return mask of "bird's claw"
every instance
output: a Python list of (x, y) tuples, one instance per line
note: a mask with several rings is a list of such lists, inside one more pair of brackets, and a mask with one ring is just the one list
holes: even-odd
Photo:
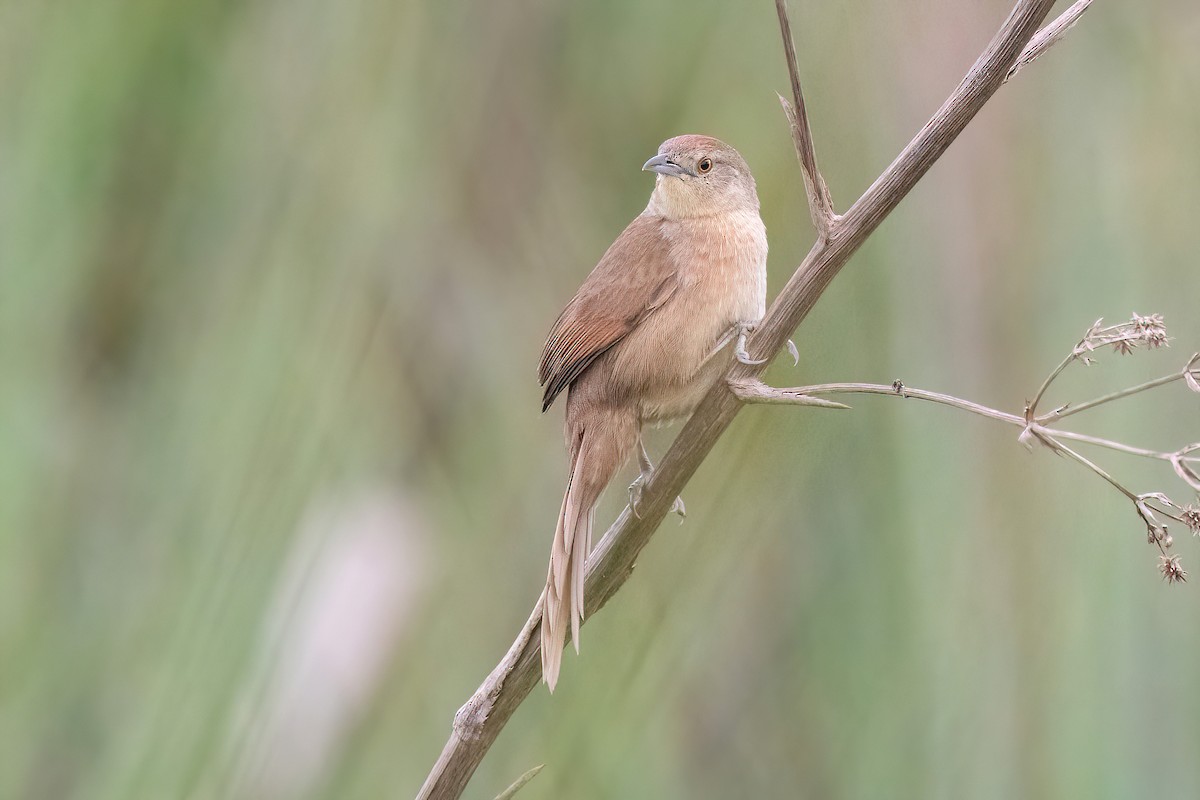
[[(640, 506), (644, 487), (648, 480), (648, 475), (640, 475), (629, 485), (629, 507), (635, 518), (641, 519)], [(686, 508), (681, 496), (677, 496), (669, 512), (679, 514), (682, 522), (687, 516)]]
[(788, 339), (787, 344), (788, 353), (793, 357), (794, 362), (794, 366), (798, 366), (799, 358), (798, 350), (793, 340)]
[(677, 496), (670, 511), (679, 515), (681, 525), (687, 516), (686, 508), (681, 496)]
[(641, 518), (639, 509), (645, 481), (645, 475), (639, 475), (630, 485), (628, 489), (629, 493), (629, 506), (635, 518), (639, 519)]
[(734, 351), (735, 359), (740, 363), (750, 366), (760, 365), (766, 363), (767, 359), (756, 360), (751, 358), (746, 348), (746, 341), (748, 333), (753, 330), (753, 325), (738, 325), (738, 337), (736, 342)]

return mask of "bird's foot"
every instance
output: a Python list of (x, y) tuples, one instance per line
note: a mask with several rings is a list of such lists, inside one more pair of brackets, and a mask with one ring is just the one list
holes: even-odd
[(681, 525), (687, 514), (686, 508), (681, 496), (677, 496), (670, 511), (679, 515)]
[(633, 514), (636, 518), (640, 519), (640, 507), (641, 499), (645, 482), (645, 474), (639, 476), (628, 486), (629, 498), (629, 506)]
[[(636, 518), (641, 519), (640, 508), (643, 491), (650, 478), (650, 473), (642, 473), (629, 485), (629, 507)], [(677, 496), (670, 511), (679, 515), (682, 521), (687, 515), (686, 508), (681, 496)]]
[[(746, 338), (757, 326), (753, 323), (741, 323), (734, 327), (734, 332), (737, 337), (734, 353), (737, 361), (746, 365), (759, 365), (766, 363), (768, 359), (755, 360), (751, 358), (746, 348)], [(787, 350), (793, 358), (794, 366), (798, 366), (799, 358), (799, 352), (793, 340), (787, 339)]]
[(751, 358), (746, 348), (746, 340), (749, 333), (753, 331), (756, 326), (754, 323), (739, 323), (736, 327), (737, 338), (734, 351), (735, 359), (742, 364), (752, 366), (760, 365), (766, 363), (767, 359), (756, 360)]

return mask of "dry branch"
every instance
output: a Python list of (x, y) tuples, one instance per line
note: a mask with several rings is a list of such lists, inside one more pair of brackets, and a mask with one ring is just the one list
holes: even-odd
[[(835, 217), (815, 161), (786, 10), (782, 0), (776, 0), (792, 86), (795, 113), (789, 115), (812, 207), (811, 213), (819, 234), (817, 241), (762, 320), (750, 343), (752, 351), (772, 356), (780, 351), (849, 258), (918, 182), (1004, 82), (1054, 4), (1054, 0), (1019, 0), (986, 48), (942, 106), (844, 216)], [(589, 557), (585, 594), (588, 620), (627, 580), (640, 553), (704, 458), (743, 406), (722, 382), (711, 390), (670, 447), (644, 490), (638, 519), (625, 508)], [(540, 664), (538, 648), (541, 600), (504, 658), (456, 715), (451, 736), (420, 792), (417, 800), (446, 800), (459, 797), (480, 761), (521, 702), (538, 682)], [(727, 376), (732, 381), (756, 380), (764, 366), (736, 364)]]
[(791, 105), (783, 96), (779, 97), (789, 124), (802, 173), (811, 218), (819, 239), (827, 238), (834, 223), (838, 220), (828, 188), (819, 170), (816, 159), (814, 143), (799, 75), (794, 44), (785, 0), (775, 0), (793, 97)]
[(1079, 0), (1053, 21), (1042, 28), (1030, 41), (1008, 72), (1005, 81), (1009, 80), (1019, 71), (1031, 63), (1062, 38), (1066, 33), (1078, 20), (1091, 4), (1092, 0)]

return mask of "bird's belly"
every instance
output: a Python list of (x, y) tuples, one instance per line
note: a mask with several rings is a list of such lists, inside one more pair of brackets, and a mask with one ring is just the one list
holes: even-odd
[(728, 369), (732, 361), (733, 341), (729, 334), (736, 324), (758, 322), (763, 313), (765, 287), (761, 288), (751, 272), (745, 280), (722, 286), (720, 291), (684, 291), (668, 309), (639, 328), (617, 355), (617, 373), (630, 379), (643, 419), (652, 422), (670, 421), (689, 415), (713, 385)]
[(651, 423), (666, 423), (689, 416), (705, 395), (728, 369), (732, 360), (732, 346), (727, 346), (693, 372), (690, 378), (679, 383), (663, 385), (645, 393), (639, 403), (639, 416), (643, 421)]
[(735, 217), (723, 224), (707, 220), (672, 236), (672, 257), (681, 267), (679, 288), (667, 302), (645, 320), (612, 350), (612, 379), (625, 388), (628, 397), (636, 402), (645, 421), (664, 421), (688, 415), (731, 364), (733, 348), (727, 337), (734, 324), (759, 322), (765, 311), (766, 275), (766, 240), (761, 221), (755, 213), (746, 219)]

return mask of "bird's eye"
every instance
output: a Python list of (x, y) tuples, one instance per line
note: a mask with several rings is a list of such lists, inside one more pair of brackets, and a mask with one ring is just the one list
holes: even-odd
[(698, 162), (697, 169), (700, 174), (708, 173), (712, 168), (713, 164), (712, 160), (708, 158), (704, 158)]

